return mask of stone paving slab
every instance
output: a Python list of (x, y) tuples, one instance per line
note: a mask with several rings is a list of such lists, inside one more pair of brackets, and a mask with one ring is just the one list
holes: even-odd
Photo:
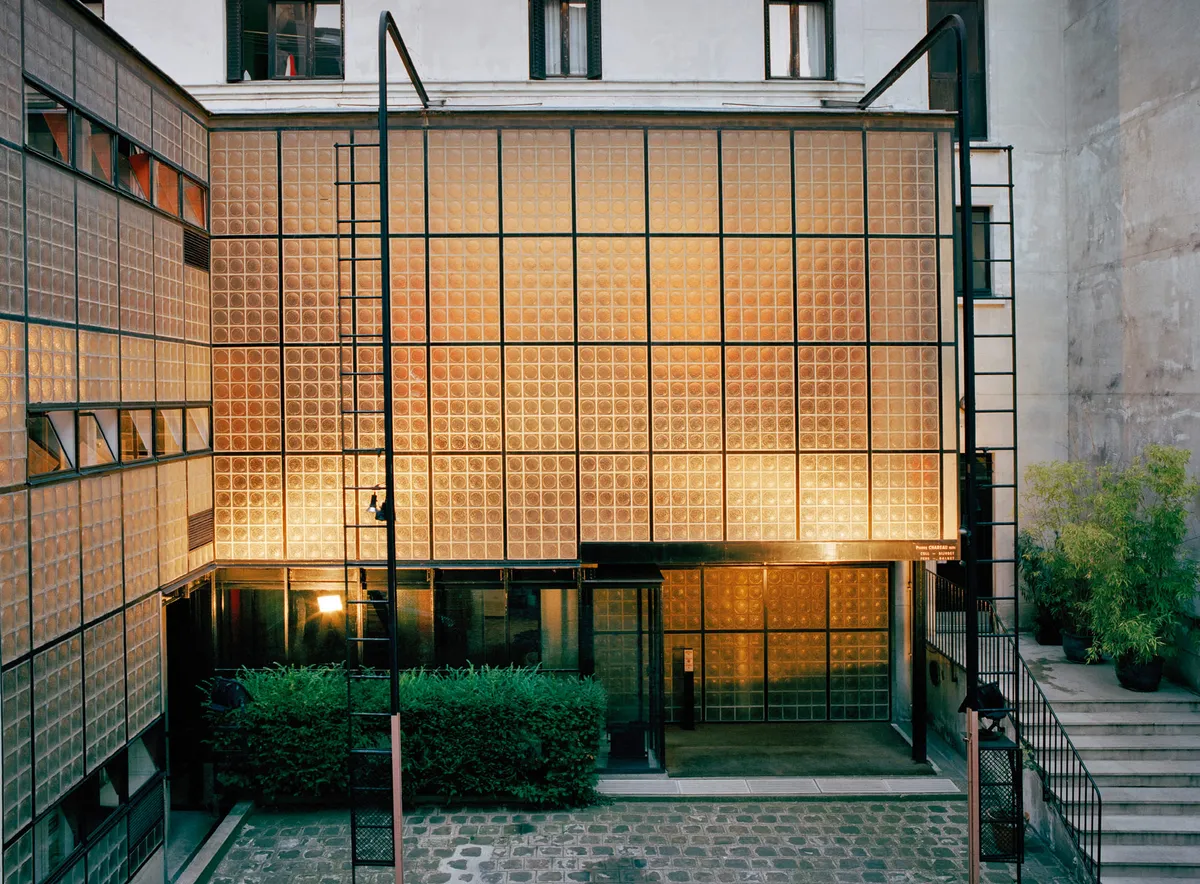
[[(793, 884), (947, 884), (965, 882), (966, 804), (960, 800), (915, 799), (895, 800), (819, 798), (814, 800), (620, 802), (568, 812), (467, 811), (420, 809), (405, 817), (405, 881), (409, 884), (675, 884)], [(212, 877), (211, 884), (350, 884), (349, 829), (346, 811), (258, 812), (251, 816)], [(1031, 838), (1023, 878), (1025, 884), (1076, 884), (1040, 843)], [(390, 869), (358, 869), (358, 884), (392, 884), (394, 877)], [(1011, 866), (989, 866), (984, 873), (985, 884), (1014, 881)]]
[(602, 794), (615, 797), (669, 797), (678, 796), (716, 798), (736, 795), (794, 797), (821, 794), (856, 795), (960, 794), (961, 790), (951, 779), (939, 777), (821, 777), (815, 778), (793, 777), (743, 778), (669, 778), (657, 776), (648, 776), (643, 778), (628, 777), (600, 778), (597, 789)]

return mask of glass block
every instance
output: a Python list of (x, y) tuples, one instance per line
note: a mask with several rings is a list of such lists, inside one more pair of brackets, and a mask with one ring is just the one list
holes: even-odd
[(75, 329), (29, 324), (27, 332), (28, 342), (29, 403), (68, 403), (77, 401), (77, 345)]
[(662, 586), (662, 617), (664, 630), (673, 631), (690, 630), (698, 632), (701, 628), (702, 599), (701, 594), (701, 575), (699, 569), (668, 569), (664, 568), (662, 572), (664, 580)]
[(250, 236), (278, 234), (278, 135), (274, 132), (224, 132), (211, 132), (210, 140), (211, 162), (210, 217), (211, 231), (214, 236)]
[[(421, 131), (391, 129), (388, 134), (390, 211), (389, 228), (391, 236), (424, 233), (425, 194), (424, 189), (424, 137)], [(353, 168), (351, 172), (351, 148), (339, 149), (340, 180), (360, 182), (355, 188), (352, 201), (349, 185), (340, 186), (339, 203), (340, 220), (350, 220), (352, 208), (356, 220), (380, 218), (378, 188), (364, 182), (378, 181), (378, 131), (354, 131)], [(377, 225), (360, 225), (359, 230), (378, 230)]]
[(36, 648), (81, 625), (80, 587), (80, 532), (79, 487), (76, 481), (31, 489), (30, 495), (30, 559), (33, 611), (33, 643)]
[(384, 424), (383, 416), (383, 357), (382, 348), (378, 346), (341, 347), (341, 370), (345, 378), (342, 382), (341, 391), (342, 408), (353, 413), (344, 415), (342, 427), (343, 448), (382, 448)]
[(212, 465), (212, 457), (191, 458), (187, 462), (187, 496), (188, 501), (187, 512), (189, 516), (201, 513), (212, 508), (213, 504)]
[(155, 270), (155, 334), (161, 337), (184, 338), (185, 309), (183, 277), (183, 230), (182, 225), (160, 216), (156, 216), (154, 230)]
[(802, 346), (797, 349), (797, 368), (799, 449), (804, 450), (866, 450), (868, 446), (867, 348), (859, 346), (831, 346), (809, 347)]
[(219, 451), (243, 452), (256, 451), (272, 452), (281, 450), (281, 408), (280, 349), (268, 347), (236, 347), (213, 349), (214, 448)]
[(426, 307), (426, 270), (425, 241), (421, 239), (408, 239), (392, 238), (390, 244), (392, 324), (393, 343), (423, 343), (426, 339), (427, 312)]
[(877, 235), (912, 235), (931, 236), (935, 234), (935, 181), (934, 134), (927, 132), (880, 131), (867, 133), (867, 188), (868, 232)]
[(829, 634), (829, 696), (831, 720), (888, 720), (890, 713), (888, 632), (834, 632)]
[(283, 318), (285, 343), (336, 343), (339, 335), (338, 316), (339, 300), (337, 242), (331, 239), (286, 239), (283, 244)]
[(122, 488), (124, 573), (125, 601), (138, 598), (158, 587), (158, 565), (157, 474), (153, 465), (121, 472)]
[(285, 131), (281, 134), (280, 163), (282, 190), (281, 210), (282, 232), (286, 235), (332, 235), (336, 233), (337, 205), (336, 181), (338, 168), (334, 144), (349, 142), (348, 132), (302, 131)]
[(154, 593), (142, 601), (127, 607), (125, 617), (127, 704), (127, 724), (129, 733), (136, 735), (163, 715), (161, 659), (161, 635), (162, 603), (159, 593)]
[(938, 354), (936, 347), (889, 346), (871, 348), (871, 446), (873, 450), (909, 450), (918, 449), (937, 450), (939, 446), (939, 403)]
[(197, 268), (185, 265), (183, 269), (185, 308), (185, 338), (190, 341), (201, 343), (210, 343), (212, 334), (211, 323), (211, 302), (210, 273)]
[(577, 262), (577, 332), (579, 341), (618, 342), (647, 340), (647, 305), (646, 246), (643, 239), (589, 237), (576, 240)]
[(577, 556), (577, 499), (575, 456), (571, 455), (509, 455), (506, 460), (507, 532), (508, 558), (538, 560), (571, 559)]
[[(120, 293), (120, 324), (123, 331), (150, 335), (154, 330), (154, 272), (155, 266), (154, 239), (154, 212), (129, 200), (121, 200), (119, 211), (119, 271)], [(218, 246), (214, 242), (214, 255)]]
[(25, 328), (22, 323), (0, 319), (0, 488), (25, 482), (27, 452), (25, 394), (26, 380)]
[(154, 339), (120, 335), (121, 388), (121, 402), (154, 402), (156, 389), (155, 376), (156, 363), (155, 344)]
[(767, 634), (767, 717), (769, 721), (825, 721), (827, 716), (827, 637), (824, 632), (804, 633), (780, 633), (772, 632)]
[[(430, 535), (429, 458), (424, 456), (397, 456), (394, 461), (395, 497), (394, 505), (397, 537), (397, 555), (401, 560), (416, 561), (428, 560), (430, 552)], [(383, 486), (385, 479), (382, 458), (362, 455), (357, 457), (347, 456), (343, 462), (344, 487), (353, 486), (356, 490), (345, 491), (345, 513), (368, 527), (346, 529), (346, 553), (350, 560), (377, 561), (384, 559), (384, 522), (373, 524), (366, 514), (374, 486)]]
[(284, 428), (286, 449), (290, 452), (340, 452), (342, 448), (340, 429), (342, 404), (340, 391), (342, 382), (338, 347), (285, 347), (283, 351), (284, 359)]
[(123, 64), (118, 64), (117, 79), (118, 126), (144, 145), (150, 145), (153, 137), (152, 112), (152, 89), (145, 81)]
[[(827, 625), (827, 597), (826, 588), (828, 572), (824, 567), (767, 567), (766, 572), (766, 625), (769, 630), (825, 629)], [(822, 673), (824, 670), (824, 658), (822, 653)]]
[(34, 656), (33, 663), (34, 796), (37, 807), (48, 807), (60, 798), (84, 776), (82, 641), (78, 634)]
[(725, 349), (725, 378), (726, 446), (728, 450), (750, 451), (791, 450), (795, 447), (796, 432), (795, 418), (796, 400), (794, 353), (792, 347), (752, 347), (732, 346)]
[(121, 478), (119, 472), (106, 475), (87, 477), (80, 481), (81, 554), (83, 581), (83, 622), (89, 622), (120, 607), (123, 601), (122, 539), (121, 535), (122, 501)]
[(725, 130), (721, 134), (722, 191), (724, 218), (724, 232), (728, 234), (790, 234), (792, 229), (792, 182), (790, 132), (784, 131)]
[(185, 379), (186, 361), (185, 345), (181, 342), (158, 340), (155, 342), (156, 360), (156, 399), (162, 402), (174, 402), (183, 401), (186, 397)]
[[(25, 313), (24, 209), (22, 153), (0, 146), (0, 312), (21, 315)], [(4, 34), (0, 31), (0, 57), (3, 57)], [(19, 111), (22, 99), (18, 92), (15, 104)], [(0, 83), (0, 100), (8, 83)], [(3, 125), (3, 113), (0, 111), (0, 125)], [(0, 18), (6, 13), (0, 8)]]
[(118, 261), (118, 198), (113, 194), (81, 180), (77, 182), (78, 216), (78, 320), (80, 324), (117, 329), (119, 324)]
[(508, 342), (571, 342), (574, 338), (574, 297), (572, 240), (567, 238), (544, 238), (523, 237), (505, 239), (504, 245), (504, 339)]
[(796, 462), (794, 454), (728, 454), (727, 458), (726, 479), (726, 516), (728, 527), (728, 539), (732, 541), (788, 541), (796, 539)]
[(572, 226), (572, 165), (570, 132), (564, 130), (522, 129), (505, 129), (502, 135), (501, 159), (502, 163), (504, 229), (505, 233), (570, 233)]
[(428, 134), (429, 229), (431, 233), (498, 233), (498, 211), (499, 207), (497, 133), (493, 131), (453, 130), (431, 130)]
[(723, 522), (722, 457), (718, 454), (657, 455), (653, 456), (653, 486), (654, 492), (653, 517), (655, 541), (722, 541)]
[(797, 130), (794, 134), (795, 170), (796, 232), (802, 234), (861, 234), (864, 228), (862, 132), (813, 131)]
[(181, 144), (183, 169), (203, 182), (208, 180), (208, 146), (209, 134), (202, 124), (184, 110), (181, 120)]
[(656, 346), (651, 348), (653, 411), (653, 449), (661, 451), (719, 451), (722, 447), (722, 396), (721, 349), (717, 347)]
[(497, 560), (504, 557), (504, 534), (503, 467), (501, 455), (434, 455), (433, 460), (433, 558), (440, 560)]
[(789, 342), (793, 340), (794, 300), (792, 269), (792, 241), (780, 239), (749, 239), (727, 238), (724, 243), (725, 313), (725, 339), (732, 342)]
[(891, 342), (936, 342), (938, 338), (938, 294), (935, 240), (875, 240), (870, 241), (870, 319), (872, 340)]
[[(31, 699), (31, 667), (27, 661), (5, 670), (0, 679), (0, 721), (2, 725), (2, 761), (3, 829), (6, 834), (17, 831), (32, 821), (33, 805)], [(22, 884), (33, 879), (31, 867), (29, 877), (12, 879), (5, 876), (5, 883)], [(7, 850), (4, 855), (4, 869), (7, 874), (11, 857)]]
[(500, 298), (499, 245), (496, 239), (466, 239), (430, 239), (429, 298), (431, 337), (432, 342), (495, 342), (500, 340)]
[(29, 158), (26, 164), (26, 255), (28, 286), (28, 311), (30, 316), (64, 322), (76, 322), (75, 222), (76, 214), (74, 182), (70, 174), (47, 163)]
[(393, 347), (393, 427), (395, 450), (399, 452), (424, 452), (428, 450), (429, 440), (428, 400), (429, 392), (427, 362), (429, 351), (424, 347)]
[(499, 347), (432, 347), (430, 351), (431, 367), (431, 414), (434, 451), (499, 451), (501, 447), (501, 372)]
[(636, 233), (645, 231), (645, 163), (644, 136), (641, 130), (591, 129), (578, 129), (575, 134), (576, 202), (576, 227), (580, 233)]
[(650, 243), (650, 311), (652, 340), (678, 342), (721, 341), (720, 275), (719, 246), (717, 238), (653, 238)]
[(864, 540), (870, 537), (869, 466), (867, 454), (802, 454), (798, 456), (799, 520), (800, 540)]
[(830, 570), (829, 601), (829, 626), (834, 629), (887, 629), (889, 624), (889, 606), (888, 571), (883, 568), (835, 568)]
[(225, 560), (278, 560), (283, 558), (283, 489), (282, 458), (278, 456), (215, 456), (214, 463), (215, 538), (218, 558)]
[(575, 379), (574, 350), (570, 347), (555, 347), (509, 346), (504, 348), (506, 446), (509, 451), (567, 451), (575, 449)]
[(219, 240), (212, 240), (212, 339), (214, 344), (269, 343), (278, 342), (280, 338), (279, 287), (279, 245), (277, 240)]
[(718, 168), (717, 132), (693, 130), (652, 131), (648, 133), (650, 226), (651, 233), (716, 233), (719, 229)]
[(796, 243), (797, 257), (797, 317), (799, 341), (823, 341), (838, 342), (866, 340), (866, 267), (863, 242), (859, 240), (831, 239), (798, 239)]
[(30, 0), (24, 6), (24, 52), (25, 68), (28, 73), (69, 97), (74, 95), (73, 27), (38, 0)]
[(25, 490), (0, 496), (0, 663), (7, 664), (29, 650), (31, 638), (31, 616), (29, 599), (28, 542), (28, 499)]
[[(668, 633), (663, 636), (664, 666), (664, 691), (666, 722), (673, 723), (680, 721), (682, 714), (682, 691), (676, 685), (675, 676), (678, 663), (682, 655), (682, 649), (689, 648), (696, 650), (702, 646), (702, 637), (700, 633)], [(693, 721), (703, 721), (702, 700), (701, 692), (694, 692)]]
[(0, 6), (0, 137), (6, 138), (11, 144), (19, 144), (22, 140), (23, 131), (22, 62), (22, 13), (19, 3), (8, 2)]
[(341, 559), (344, 553), (343, 516), (341, 509), (342, 487), (341, 455), (305, 455), (285, 457), (285, 486), (287, 555), (290, 560), (320, 560)]
[(128, 865), (129, 859), (126, 821), (122, 820), (91, 841), (89, 845), (86, 858), (88, 877), (87, 884), (123, 884), (128, 878)]
[(705, 721), (717, 722), (762, 721), (764, 716), (764, 637), (762, 633), (719, 633), (706, 635), (704, 654), (704, 679)]
[(586, 454), (580, 456), (580, 508), (581, 538), (583, 542), (623, 542), (646, 541), (650, 539), (649, 524), (650, 498), (649, 456), (644, 454)]
[(175, 503), (159, 507), (158, 516), (159, 567), (158, 584), (165, 585), (185, 575), (188, 569), (188, 514), (185, 502), (188, 496), (187, 477), (187, 463), (181, 460), (165, 464), (159, 464), (157, 468), (158, 499), (163, 502), (170, 501)]
[(80, 29), (75, 34), (75, 97), (79, 104), (102, 119), (111, 122), (116, 121), (116, 60), (96, 44)]
[(706, 629), (762, 629), (764, 618), (763, 569), (757, 567), (747, 568), (732, 567), (728, 568), (706, 568), (704, 574), (704, 624)]
[(182, 113), (179, 107), (162, 93), (155, 90), (152, 99), (153, 149), (177, 165), (182, 165), (183, 158), (182, 145)]
[(941, 489), (939, 456), (935, 454), (872, 454), (871, 459), (872, 483), (871, 492), (872, 538), (879, 540), (938, 540), (941, 534)]
[(579, 449), (585, 451), (645, 451), (649, 444), (649, 404), (648, 355), (646, 346), (583, 346), (578, 348), (578, 363)]
[(86, 724), (86, 740), (85, 759), (87, 770), (94, 770), (126, 743), (124, 618), (120, 615), (106, 618), (84, 632), (84, 712)]
[(212, 401), (211, 377), (211, 367), (212, 351), (210, 347), (204, 345), (188, 343), (186, 347), (185, 354), (186, 361), (185, 374), (185, 393), (187, 401), (196, 403)]

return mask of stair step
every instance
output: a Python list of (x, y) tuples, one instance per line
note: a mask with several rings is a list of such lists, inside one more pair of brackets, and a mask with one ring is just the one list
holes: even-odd
[(1170, 713), (1152, 716), (1136, 713), (1114, 713), (1066, 712), (1058, 714), (1060, 721), (1072, 737), (1106, 734), (1118, 735), (1133, 734), (1158, 735), (1200, 735), (1200, 714)]
[(1098, 786), (1194, 787), (1200, 789), (1200, 761), (1195, 760), (1163, 759), (1154, 758), (1149, 760), (1087, 760), (1087, 767)]
[(1187, 814), (1200, 815), (1200, 788), (1180, 787), (1106, 787), (1101, 789), (1104, 815), (1140, 815)]
[(1107, 882), (1114, 876), (1154, 876), (1170, 879), (1191, 879), (1200, 878), (1200, 846), (1176, 845), (1115, 845), (1103, 844), (1101, 849), (1102, 871), (1102, 881)]
[(1102, 860), (1109, 845), (1147, 845), (1151, 844), (1177, 846), (1200, 845), (1200, 816), (1192, 815), (1106, 815), (1102, 822)]
[(1178, 714), (1200, 714), (1200, 697), (1194, 694), (1183, 692), (1154, 699), (1146, 699), (1144, 695), (1129, 693), (1129, 698), (1113, 699), (1102, 699), (1096, 698), (1079, 700), (1067, 699), (1057, 696), (1047, 697), (1057, 715), (1061, 718), (1064, 714), (1089, 713), (1097, 713), (1107, 715), (1151, 714), (1155, 716)]
[(1108, 735), (1101, 734), (1072, 736), (1072, 743), (1090, 766), (1090, 760), (1117, 759), (1159, 760), (1167, 759), (1200, 760), (1200, 740), (1192, 740), (1176, 735), (1148, 735), (1130, 734)]

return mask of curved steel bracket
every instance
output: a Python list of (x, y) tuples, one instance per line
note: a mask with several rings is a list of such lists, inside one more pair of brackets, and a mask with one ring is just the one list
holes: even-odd
[(386, 114), (387, 102), (387, 43), (389, 37), (396, 48), (410, 80), (421, 102), (423, 108), (428, 109), (430, 105), (430, 100), (394, 19), (389, 11), (385, 10), (380, 12), (378, 31), (378, 46), (380, 109), (381, 113)]

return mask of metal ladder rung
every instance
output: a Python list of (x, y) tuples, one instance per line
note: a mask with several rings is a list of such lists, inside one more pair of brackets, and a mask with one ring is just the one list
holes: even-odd
[(346, 639), (351, 642), (360, 643), (377, 643), (382, 642), (386, 643), (390, 640), (386, 637), (359, 637), (351, 636)]
[[(354, 263), (377, 262), (381, 262), (382, 258), (378, 256), (350, 257), (338, 256), (338, 263)], [(357, 223), (355, 222), (340, 222), (343, 223)]]

